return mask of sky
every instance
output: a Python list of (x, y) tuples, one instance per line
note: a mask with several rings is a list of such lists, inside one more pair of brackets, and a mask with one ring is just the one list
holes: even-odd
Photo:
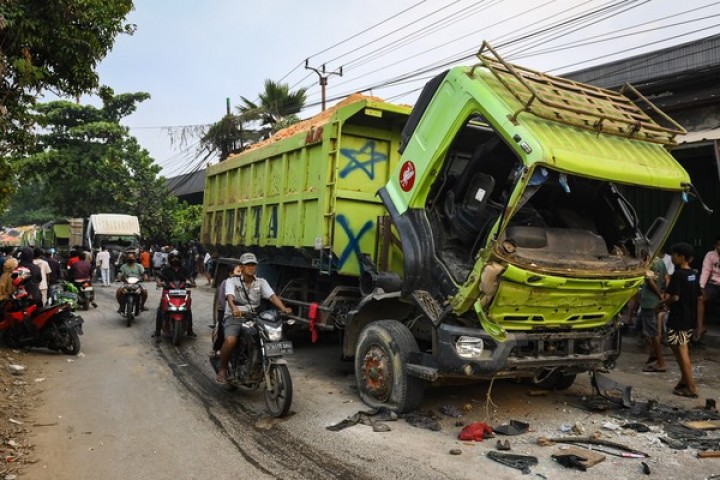
[[(162, 168), (161, 174), (169, 178), (204, 166), (196, 150), (199, 138), (185, 133), (200, 131), (224, 116), (228, 97), (233, 111), (242, 103), (240, 96), (256, 101), (266, 79), (287, 83), (292, 90), (307, 86), (307, 107), (299, 115), (304, 119), (320, 112), (319, 74), (304, 68), (306, 59), (311, 67), (326, 69), (328, 107), (357, 90), (396, 103), (413, 104), (425, 82), (450, 65), (471, 65), (482, 42), (489, 41), (505, 59), (533, 69), (560, 74), (710, 36), (720, 34), (720, 1), (700, 0), (424, 0), (275, 0), (248, 2), (221, 0), (135, 0), (135, 9), (125, 20), (138, 26), (134, 35), (119, 35), (112, 50), (98, 67), (101, 83), (112, 87), (116, 93), (147, 91), (152, 98), (138, 105), (137, 111), (122, 121)], [(96, 103), (98, 99), (83, 97), (83, 102)], [(342, 67), (342, 76), (331, 74)]]

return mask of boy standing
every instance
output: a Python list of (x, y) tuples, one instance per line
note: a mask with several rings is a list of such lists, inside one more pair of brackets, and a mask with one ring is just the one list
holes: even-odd
[(700, 288), (698, 273), (689, 267), (693, 257), (693, 247), (686, 243), (679, 243), (672, 246), (671, 251), (671, 256), (675, 269), (664, 296), (664, 303), (669, 306), (669, 312), (667, 320), (667, 330), (668, 340), (681, 372), (681, 379), (672, 391), (675, 395), (694, 398), (698, 397), (696, 384), (693, 377), (688, 345), (692, 337), (699, 319), (703, 314), (702, 290)]

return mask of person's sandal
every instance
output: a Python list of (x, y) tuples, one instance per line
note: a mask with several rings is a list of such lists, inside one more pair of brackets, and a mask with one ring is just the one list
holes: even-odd
[(673, 390), (673, 394), (679, 396), (690, 398), (697, 398), (700, 396), (696, 393), (692, 393), (687, 387), (681, 387), (683, 388), (675, 389)]
[(646, 365), (642, 370), (643, 372), (650, 373), (665, 373), (667, 370), (664, 368), (660, 368), (655, 365), (649, 364), (651, 365)]

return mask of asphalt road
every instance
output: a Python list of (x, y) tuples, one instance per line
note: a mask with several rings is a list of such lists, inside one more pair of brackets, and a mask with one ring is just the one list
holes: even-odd
[[(495, 382), (487, 402), (488, 384), (430, 388), (422, 410), (433, 414), (441, 428), (439, 432), (412, 426), (404, 420), (384, 422), (390, 431), (377, 432), (362, 423), (336, 432), (325, 429), (366, 408), (356, 395), (352, 364), (341, 361), (336, 338), (327, 335), (317, 345), (296, 337), (295, 355), (287, 357), (295, 388), (292, 415), (279, 421), (266, 416), (262, 392), (229, 392), (216, 384), (208, 361), (212, 291), (205, 286), (193, 290), (193, 307), (198, 339), (189, 339), (178, 349), (166, 339), (157, 347), (151, 338), (159, 292), (150, 286), (149, 312), (145, 312), (130, 329), (115, 311), (114, 289), (97, 287), (98, 309), (80, 313), (85, 320), (82, 354), (75, 358), (38, 350), (26, 356), (34, 376), (43, 378), (40, 405), (34, 413), (36, 425), (31, 433), (38, 461), (24, 473), (31, 479), (193, 479), (197, 478), (358, 479), (424, 479), (519, 478), (520, 471), (487, 459), (486, 454), (495, 449), (496, 439), (463, 443), (456, 438), (463, 425), (482, 420), (494, 426), (515, 419), (531, 424), (528, 434), (508, 437), (513, 453), (534, 456), (539, 460), (528, 478), (571, 479), (580, 473), (556, 464), (551, 457), (559, 448), (537, 446), (537, 438), (569, 435), (559, 430), (571, 424), (584, 435), (601, 432), (602, 437), (650, 453), (647, 462), (655, 478), (698, 479), (720, 472), (720, 459), (696, 459), (696, 450), (671, 450), (658, 439), (665, 434), (663, 424), (652, 425), (652, 432), (610, 431), (602, 425), (625, 422), (617, 411), (594, 413), (583, 407), (592, 390), (585, 375), (569, 390), (536, 397), (532, 386), (509, 381)], [(633, 385), (634, 401), (655, 400), (683, 410), (703, 405), (705, 398), (718, 398), (716, 350), (700, 350), (693, 353), (701, 391), (701, 399), (678, 398), (670, 394), (678, 370), (670, 356), (668, 374), (646, 374), (641, 372), (644, 357), (632, 340), (628, 345), (613, 378)], [(641, 460), (607, 455), (605, 460), (582, 474), (587, 478), (641, 478)], [(444, 406), (456, 407), (464, 415), (457, 419), (437, 412)], [(461, 455), (449, 454), (455, 448)]]

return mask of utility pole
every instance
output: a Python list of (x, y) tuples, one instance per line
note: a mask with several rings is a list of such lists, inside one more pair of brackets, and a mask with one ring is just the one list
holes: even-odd
[(334, 75), (343, 76), (342, 65), (338, 70), (331, 72), (326, 72), (326, 67), (324, 63), (320, 69), (313, 67), (309, 67), (309, 59), (306, 59), (305, 65), (305, 69), (313, 70), (314, 72), (318, 74), (320, 86), (321, 86), (321, 94), (322, 110), (324, 111), (326, 108), (326, 91), (327, 81), (330, 76)]

